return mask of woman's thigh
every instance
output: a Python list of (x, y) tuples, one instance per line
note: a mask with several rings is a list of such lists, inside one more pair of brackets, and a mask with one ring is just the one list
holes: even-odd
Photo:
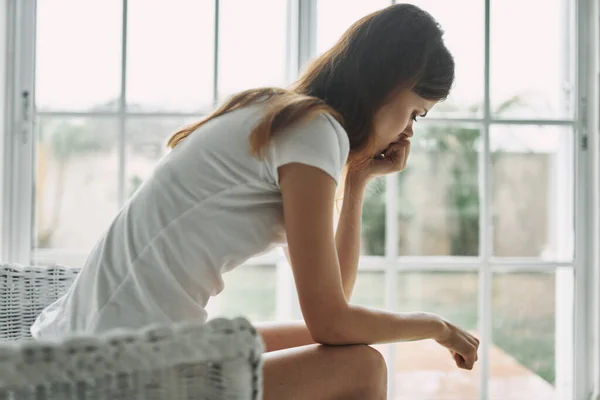
[(291, 400), (334, 400), (341, 399), (382, 400), (386, 399), (387, 372), (384, 359), (375, 349), (365, 345), (343, 346), (331, 346), (310, 345), (283, 350), (270, 352), (263, 355), (263, 378), (264, 400), (278, 400), (282, 399)]

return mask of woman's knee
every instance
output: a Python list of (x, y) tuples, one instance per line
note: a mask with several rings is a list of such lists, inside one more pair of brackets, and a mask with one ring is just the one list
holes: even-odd
[(365, 368), (373, 374), (373, 378), (377, 381), (383, 380), (386, 381), (387, 379), (387, 367), (386, 362), (383, 356), (380, 352), (370, 346), (364, 345), (359, 346), (362, 353), (360, 357), (365, 366)]
[(385, 360), (381, 353), (370, 346), (364, 345), (356, 345), (354, 346), (349, 346), (348, 350), (351, 354), (352, 367), (354, 378), (354, 382), (359, 386), (359, 390), (366, 395), (364, 398), (378, 398), (385, 399), (387, 387), (387, 368)]

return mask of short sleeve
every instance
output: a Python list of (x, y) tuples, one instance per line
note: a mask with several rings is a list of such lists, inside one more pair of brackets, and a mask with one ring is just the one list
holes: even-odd
[(276, 133), (272, 139), (269, 151), (268, 168), (278, 186), (279, 182), (278, 168), (284, 165), (292, 163), (300, 163), (318, 168), (325, 172), (333, 178), (337, 184), (348, 157), (349, 149), (349, 140), (345, 131), (338, 121), (328, 114), (322, 114), (308, 122), (294, 125), (283, 131)]

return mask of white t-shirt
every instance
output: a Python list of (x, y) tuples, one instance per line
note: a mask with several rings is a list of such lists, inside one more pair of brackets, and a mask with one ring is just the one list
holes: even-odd
[(45, 309), (30, 329), (35, 338), (54, 338), (73, 333), (99, 333), (115, 328), (138, 328), (157, 323), (170, 323), (187, 320), (206, 321), (205, 308), (209, 298), (223, 291), (222, 275), (250, 258), (285, 243), (282, 200), (278, 179), (278, 167), (295, 162), (311, 165), (326, 172), (337, 181), (347, 160), (350, 140), (342, 127), (331, 115), (322, 115), (307, 123), (299, 124), (274, 135), (263, 160), (250, 156), (249, 133), (262, 116), (264, 105), (253, 105), (226, 114), (203, 125), (180, 143), (160, 161), (151, 176), (122, 209), (92, 251), (77, 279), (65, 295)]

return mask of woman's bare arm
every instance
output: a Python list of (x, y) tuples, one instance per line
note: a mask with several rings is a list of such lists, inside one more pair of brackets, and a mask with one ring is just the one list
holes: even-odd
[(346, 178), (344, 189), (344, 197), (336, 232), (335, 239), (341, 272), (342, 283), (345, 296), (348, 301), (350, 300), (356, 280), (361, 246), (361, 226), (363, 201), (365, 188), (367, 183), (366, 179), (356, 178), (350, 174)]
[[(342, 281), (345, 297), (349, 302), (355, 285), (360, 254), (361, 240), (362, 211), (364, 196), (364, 192), (367, 184), (367, 180), (363, 178), (355, 178), (349, 175), (344, 186), (344, 194), (342, 207), (336, 231), (335, 238), (337, 252), (340, 266)], [(285, 246), (284, 251), (289, 263), (291, 264), (289, 249)]]
[(371, 344), (433, 338), (467, 358), (467, 365), (471, 366), (476, 357), (476, 345), (469, 346), (470, 340), (454, 339), (455, 328), (438, 316), (427, 313), (394, 313), (350, 305), (345, 296), (340, 266), (332, 227), (333, 219), (333, 205), (335, 194), (335, 181), (324, 172), (314, 167), (293, 163), (279, 168), (279, 180), (283, 199), (284, 217), (292, 268), (299, 297), (302, 313), (311, 336), (318, 343), (342, 345), (347, 344)]
[(266, 352), (274, 351), (312, 344), (316, 343), (314, 342), (304, 322), (305, 321), (288, 321), (262, 322), (254, 324), (262, 337)]

